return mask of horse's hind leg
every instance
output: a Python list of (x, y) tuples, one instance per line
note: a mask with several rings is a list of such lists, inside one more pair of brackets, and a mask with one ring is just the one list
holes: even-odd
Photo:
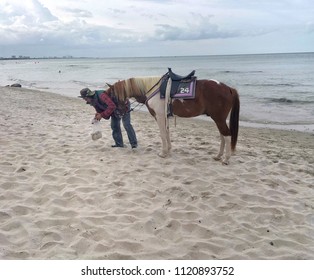
[(223, 136), (225, 140), (226, 151), (225, 156), (222, 161), (222, 162), (224, 165), (228, 165), (229, 164), (229, 160), (231, 156), (231, 136)]
[(220, 145), (220, 149), (218, 155), (213, 158), (218, 161), (221, 160), (222, 157), (224, 152), (225, 144), (225, 139), (223, 135), (221, 133), (220, 136), (220, 141), (221, 139)]
[[(218, 155), (213, 159), (217, 160), (221, 160), (222, 158), (222, 163), (225, 165), (227, 165), (229, 164), (229, 160), (231, 156), (231, 140), (230, 131), (226, 123), (225, 122), (217, 123), (216, 121), (216, 124), (220, 132), (220, 140), (221, 138), (220, 149)], [(223, 158), (224, 150), (226, 147), (226, 152), (224, 158)]]

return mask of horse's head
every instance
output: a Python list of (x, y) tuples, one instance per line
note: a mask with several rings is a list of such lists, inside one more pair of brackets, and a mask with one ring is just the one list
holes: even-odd
[(114, 86), (108, 83), (105, 84), (109, 87), (105, 90), (107, 94), (111, 96), (114, 95)]
[(106, 83), (108, 87), (109, 88), (105, 91), (111, 96), (115, 96), (119, 101), (123, 101), (127, 99), (127, 98), (131, 98), (133, 97), (135, 98), (137, 102), (141, 103), (145, 103), (145, 102), (147, 98), (145, 94), (143, 94), (143, 92), (137, 85), (134, 81), (134, 79), (128, 79), (130, 80), (125, 80), (119, 81), (115, 83), (112, 85), (108, 83)]

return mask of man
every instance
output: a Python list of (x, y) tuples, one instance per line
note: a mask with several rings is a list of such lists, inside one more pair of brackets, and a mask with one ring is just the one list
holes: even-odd
[(123, 139), (120, 125), (121, 119), (128, 136), (128, 138), (132, 148), (137, 148), (137, 140), (135, 132), (131, 124), (130, 107), (130, 101), (126, 100), (124, 108), (117, 108), (117, 105), (113, 102), (112, 98), (108, 95), (106, 91), (102, 90), (98, 90), (92, 91), (88, 88), (85, 88), (80, 91), (80, 95), (79, 97), (85, 99), (86, 103), (94, 107), (96, 111), (95, 119), (100, 120), (103, 118), (107, 119), (111, 118), (111, 122), (112, 136), (115, 142), (115, 144), (111, 147), (124, 147)]

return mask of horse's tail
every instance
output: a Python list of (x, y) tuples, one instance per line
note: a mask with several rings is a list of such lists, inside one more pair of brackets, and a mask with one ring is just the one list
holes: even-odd
[(231, 88), (231, 91), (234, 96), (233, 104), (230, 116), (230, 121), (229, 121), (231, 137), (231, 147), (232, 151), (234, 151), (236, 147), (238, 135), (239, 123), (239, 118), (240, 104), (239, 95), (236, 89)]

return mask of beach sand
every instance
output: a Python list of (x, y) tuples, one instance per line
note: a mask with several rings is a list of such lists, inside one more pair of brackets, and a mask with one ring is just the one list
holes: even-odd
[[(10, 88), (2, 87), (0, 93), (0, 259), (314, 259), (314, 134), (289, 131), (240, 127), (236, 154), (231, 157), (229, 167), (213, 160), (219, 149), (219, 132), (213, 123), (195, 119), (177, 119), (177, 126), (171, 119), (172, 155), (164, 159), (157, 156), (161, 146), (157, 124), (149, 114), (144, 112), (132, 112), (132, 120), (140, 145), (135, 151), (130, 148), (112, 149), (110, 121), (102, 120), (103, 138), (93, 142), (90, 133), (94, 109), (79, 99), (20, 88)], [(125, 144), (129, 144), (124, 130)]]

